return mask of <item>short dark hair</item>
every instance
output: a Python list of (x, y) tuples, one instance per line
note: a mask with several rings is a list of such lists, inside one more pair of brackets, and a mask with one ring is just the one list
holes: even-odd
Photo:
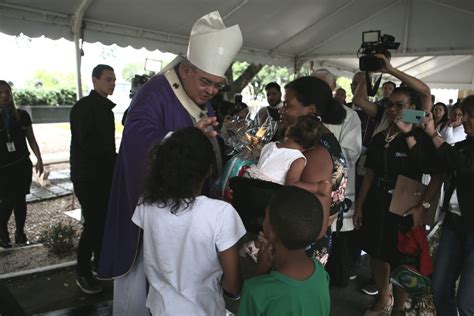
[(281, 94), (281, 89), (280, 85), (276, 82), (272, 82), (268, 83), (265, 87), (265, 91), (267, 91), (272, 88), (273, 88), (280, 92)]
[(474, 95), (470, 95), (462, 100), (461, 102), (461, 106), (464, 113), (466, 113), (470, 116), (474, 116)]
[(295, 121), (288, 129), (286, 136), (294, 140), (294, 141), (305, 149), (311, 148), (318, 144), (322, 136), (329, 131), (323, 124), (317, 116), (313, 115), (305, 115), (297, 118)]
[(394, 90), (396, 88), (396, 84), (394, 82), (390, 81), (387, 81), (383, 83), (382, 87), (386, 85), (392, 85)]
[(170, 136), (158, 144), (152, 147), (150, 154), (150, 163), (141, 202), (150, 204), (156, 203), (161, 207), (170, 206), (170, 212), (175, 213), (183, 207), (187, 208), (194, 202), (196, 192), (199, 192), (204, 181), (210, 175), (216, 171), (216, 159), (212, 145), (208, 137), (200, 130), (194, 127), (190, 127), (177, 130)]
[(323, 209), (321, 203), (315, 195), (303, 189), (293, 186), (285, 186), (275, 192), (268, 205), (268, 210), (270, 225), (281, 242), (287, 249), (292, 250), (304, 249), (311, 243), (315, 241), (321, 230), (323, 219)]
[(341, 125), (346, 117), (347, 113), (343, 106), (333, 98), (331, 89), (327, 83), (321, 79), (311, 76), (305, 76), (296, 79), (284, 86), (286, 90), (292, 90), (295, 94), (297, 100), (305, 107), (312, 105), (316, 106), (317, 111), (321, 118), (323, 123)]
[(92, 72), (92, 77), (94, 77), (98, 79), (100, 79), (101, 75), (102, 75), (103, 71), (107, 70), (114, 71), (114, 70), (111, 66), (103, 64), (100, 64), (95, 67), (94, 68)]

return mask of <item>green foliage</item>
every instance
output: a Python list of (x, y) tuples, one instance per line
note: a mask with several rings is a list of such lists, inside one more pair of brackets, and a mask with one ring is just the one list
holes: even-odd
[(122, 78), (123, 78), (129, 82), (131, 82), (132, 78), (137, 74), (139, 74), (139, 75), (145, 72), (143, 63), (131, 63), (126, 65), (125, 65), (122, 71)]
[[(290, 73), (286, 67), (281, 67), (271, 66), (265, 65), (260, 71), (250, 82), (248, 86), (251, 94), (254, 100), (257, 100), (258, 97), (264, 97), (264, 88), (267, 83), (274, 81), (280, 84), (284, 85), (290, 81)], [(246, 62), (234, 62), (232, 67), (234, 79), (235, 80), (242, 74), (249, 64)]]
[(61, 105), (73, 105), (76, 101), (76, 93), (74, 89), (62, 89), (54, 91), (52, 90), (26, 89), (23, 89), (15, 91), (14, 96), (15, 102), (17, 106), (26, 105), (50, 105), (54, 106)]
[[(41, 69), (36, 71), (31, 79), (27, 81), (27, 88), (32, 89), (50, 90), (71, 89), (75, 89), (76, 85), (76, 78), (74, 73), (53, 72), (49, 72), (45, 70)], [(40, 85), (40, 87), (37, 86)]]
[(66, 256), (70, 254), (74, 251), (75, 244), (78, 234), (76, 230), (70, 222), (59, 222), (52, 225), (47, 229), (42, 232), (40, 236), (40, 242), (44, 244), (49, 250), (53, 254), (57, 256), (62, 257)]
[(346, 102), (351, 102), (348, 100), (352, 100), (353, 94), (352, 96), (351, 85), (350, 85), (353, 80), (347, 77), (339, 77), (336, 82), (337, 87), (343, 88), (346, 92), (346, 96), (347, 96)]

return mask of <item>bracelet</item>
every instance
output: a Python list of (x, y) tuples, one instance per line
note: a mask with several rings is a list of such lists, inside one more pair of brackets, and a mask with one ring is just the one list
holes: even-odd
[(437, 131), (435, 132), (431, 135), (432, 140), (433, 139), (437, 137), (441, 137), (442, 138), (441, 134)]
[(415, 137), (415, 134), (413, 130), (411, 130), (411, 131), (404, 134), (405, 139), (406, 138), (411, 137)]

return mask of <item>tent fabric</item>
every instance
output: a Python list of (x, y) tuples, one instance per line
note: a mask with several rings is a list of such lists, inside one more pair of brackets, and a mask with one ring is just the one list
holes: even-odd
[(88, 42), (100, 42), (108, 45), (113, 44), (171, 52), (177, 54), (185, 54), (190, 29), (197, 18), (211, 11), (219, 10), (226, 25), (240, 24), (244, 39), (244, 45), (237, 58), (251, 62), (293, 67), (313, 60), (316, 65), (335, 69), (349, 75), (358, 69), (356, 53), (361, 43), (363, 31), (378, 30), (394, 36), (402, 44), (394, 53), (393, 63), (403, 65), (407, 60), (410, 65), (409, 74), (416, 75), (422, 72), (426, 83), (474, 89), (474, 18), (474, 2), (470, 0), (301, 0), (294, 1), (274, 0), (166, 0), (162, 1), (146, 0), (70, 0), (66, 1), (48, 0), (0, 0), (0, 32), (15, 35), (22, 33), (31, 37), (45, 36), (54, 39), (63, 38), (74, 40), (73, 25), (77, 7), (86, 6), (82, 20), (84, 40)]

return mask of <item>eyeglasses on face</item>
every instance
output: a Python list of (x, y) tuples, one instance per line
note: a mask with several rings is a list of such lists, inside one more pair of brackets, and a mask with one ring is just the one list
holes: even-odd
[(226, 84), (224, 83), (216, 83), (209, 80), (205, 78), (201, 77), (200, 79), (199, 77), (199, 84), (201, 88), (206, 89), (210, 87), (214, 88), (215, 89), (220, 90), (226, 87)]
[(388, 100), (385, 103), (385, 104), (387, 107), (388, 108), (396, 107), (398, 109), (403, 109), (408, 103), (409, 102), (402, 101), (392, 102)]
[[(227, 86), (226, 85), (225, 83), (219, 83), (213, 82), (210, 80), (206, 78), (202, 77), (198, 78), (199, 84), (202, 89), (206, 89), (210, 87), (211, 87), (218, 90), (220, 90)], [(190, 69), (191, 68), (195, 74), (199, 74), (201, 71), (196, 67), (192, 65), (191, 65)]]

